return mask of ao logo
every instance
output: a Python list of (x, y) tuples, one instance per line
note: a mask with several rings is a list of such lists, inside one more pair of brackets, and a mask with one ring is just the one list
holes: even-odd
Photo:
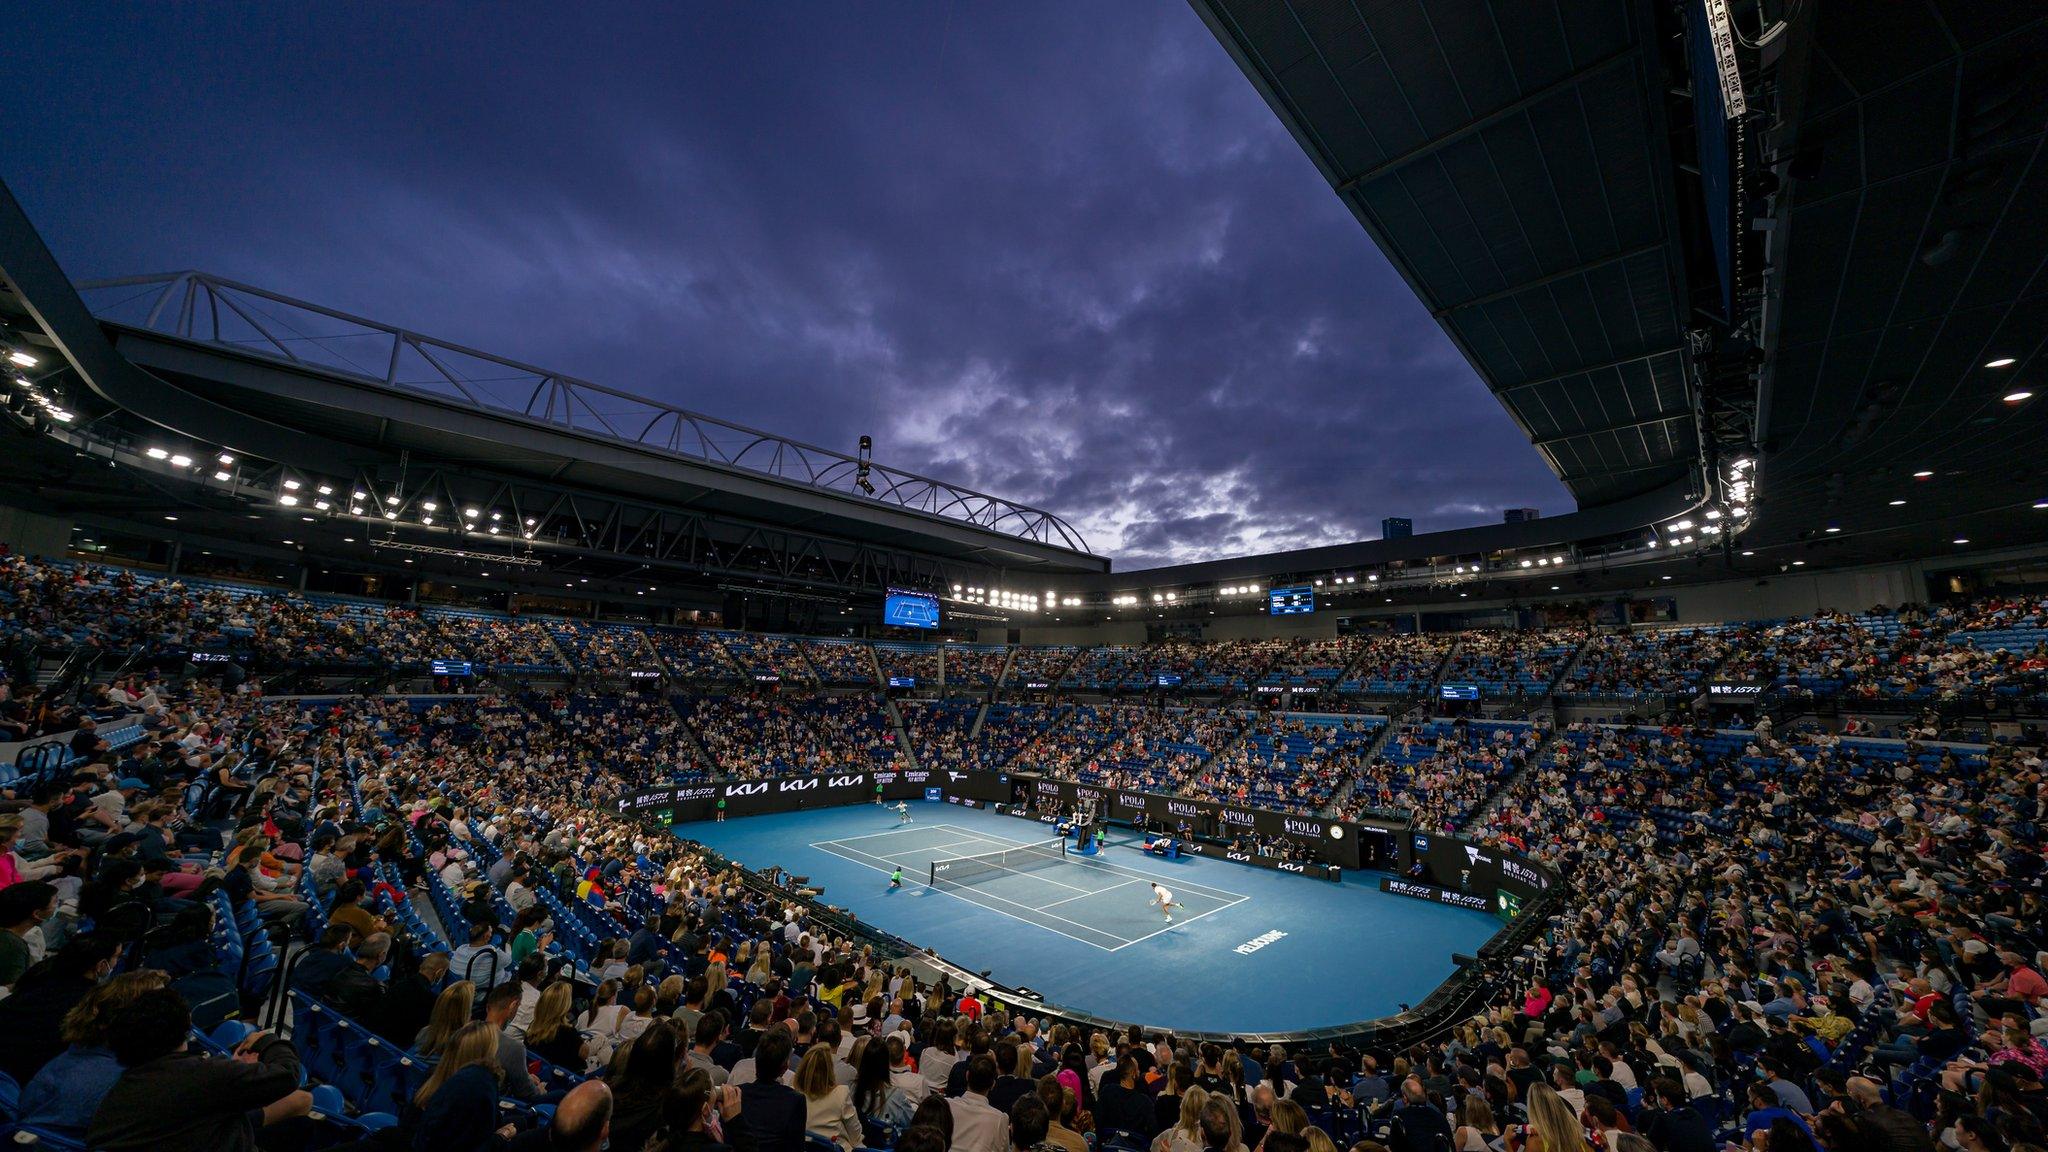
[(1431, 844), (1427, 836), (1416, 836), (1414, 839), (1414, 850), (1419, 853), (1425, 852), (1429, 851)]

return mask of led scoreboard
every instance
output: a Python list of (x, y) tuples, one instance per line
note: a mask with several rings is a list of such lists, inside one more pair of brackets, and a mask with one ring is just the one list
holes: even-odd
[(1269, 614), (1273, 616), (1308, 614), (1315, 611), (1313, 586), (1303, 585), (1281, 588), (1274, 588), (1269, 591)]

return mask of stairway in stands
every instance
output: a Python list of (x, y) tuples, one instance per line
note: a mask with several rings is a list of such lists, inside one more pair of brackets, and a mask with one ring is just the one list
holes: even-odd
[[(1325, 806), (1319, 811), (1319, 815), (1331, 819), (1338, 818), (1350, 801), (1356, 790), (1357, 778), (1351, 775), (1345, 779)], [(1401, 722), (1399, 718), (1389, 715), (1376, 736), (1362, 755), (1367, 764), (1379, 757), (1393, 736), (1396, 728)]]
[(1490, 789), (1487, 799), (1479, 805), (1458, 829), (1463, 835), (1479, 835), (1494, 813), (1500, 809), (1508, 795), (1549, 756), (1558, 738), (1558, 728), (1553, 722), (1546, 732), (1543, 738), (1531, 752), (1523, 767)]

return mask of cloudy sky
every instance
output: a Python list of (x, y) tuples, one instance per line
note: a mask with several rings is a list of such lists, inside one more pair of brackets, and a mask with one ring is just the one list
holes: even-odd
[(877, 459), (1060, 512), (1121, 569), (1374, 537), (1381, 516), (1410, 515), (1423, 530), (1497, 521), (1505, 505), (1569, 511), (1571, 501), (1201, 22), (1180, 0), (1030, 4), (428, 5), (199, 3), (109, 6), (39, 1), (13, 8), (0, 100), (11, 111), (2, 173), (74, 279), (196, 267), (850, 452), (863, 431), (875, 436)]

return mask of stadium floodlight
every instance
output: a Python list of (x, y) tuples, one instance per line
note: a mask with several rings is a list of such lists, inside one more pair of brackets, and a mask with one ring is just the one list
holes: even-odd
[(331, 507), (330, 502), (324, 499), (315, 501), (315, 509), (322, 511), (328, 511)]
[(494, 524), (488, 529), (489, 533), (494, 535), (500, 533), (500, 528)]
[(168, 458), (169, 454), (168, 450), (158, 447), (151, 447), (146, 449), (145, 453), (149, 458), (157, 460), (164, 460)]
[(229, 466), (233, 465), (235, 461), (235, 457), (231, 454), (224, 452), (217, 455), (217, 462), (223, 466)]
[(2033, 392), (2026, 390), (2019, 390), (2006, 394), (2003, 398), (2004, 402), (2014, 404), (2022, 402), (2033, 397)]
[(490, 514), (489, 518), (494, 522), (502, 520), (502, 513), (494, 509)]
[(422, 525), (430, 526), (434, 523), (432, 515), (427, 515), (422, 517)]
[(436, 511), (438, 507), (437, 503), (431, 500), (422, 502), (421, 506), (425, 511), (430, 512)]
[(1913, 477), (1917, 479), (1927, 479), (1934, 476), (1934, 472), (1930, 470), (1921, 470), (1913, 473)]
[(2008, 367), (2016, 363), (2016, 359), (2008, 356), (1996, 358), (1985, 363), (1984, 367), (1992, 369)]
[(482, 514), (479, 508), (465, 508), (463, 514), (467, 518), (473, 519), (478, 517)]
[(1677, 520), (1666, 525), (1666, 531), (1675, 534), (1694, 528), (1694, 523), (1689, 519)]
[(38, 361), (36, 357), (22, 350), (16, 349), (9, 351), (8, 358), (12, 363), (25, 368), (37, 366)]
[(217, 470), (213, 475), (214, 480), (224, 482), (232, 479), (232, 474), (226, 470)]
[(318, 494), (322, 496), (331, 496), (334, 490), (332, 486), (327, 484), (322, 484), (317, 487)]
[(1176, 593), (1172, 592), (1168, 592), (1165, 597), (1168, 602), (1174, 602), (1177, 598)]
[(174, 466), (182, 468), (186, 468), (191, 466), (193, 462), (190, 456), (182, 454), (172, 454), (169, 459)]
[(369, 497), (368, 493), (360, 489), (355, 489), (351, 494), (350, 498), (352, 502), (359, 503), (366, 501)]
[(1533, 562), (1529, 560), (1525, 559), (1520, 562), (1520, 567), (1525, 568), (1533, 567)]
[(1369, 574), (1367, 578), (1369, 582), (1377, 582), (1380, 577), (1376, 574)]
[(298, 504), (299, 500), (296, 496), (286, 493), (279, 496), (279, 503), (286, 506), (294, 506)]
[(1704, 512), (1705, 519), (1712, 521), (1717, 520), (1722, 518), (1723, 514), (1719, 509), (1714, 509), (1710, 508)]

